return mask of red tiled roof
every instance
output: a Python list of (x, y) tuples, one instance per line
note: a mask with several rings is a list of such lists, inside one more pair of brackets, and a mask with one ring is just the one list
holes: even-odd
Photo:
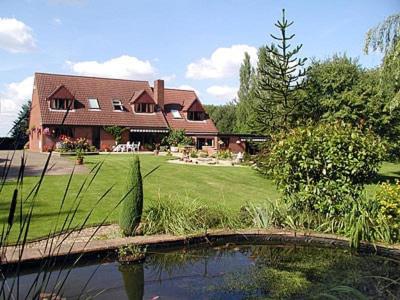
[[(75, 109), (69, 112), (64, 122), (65, 125), (99, 126), (112, 125), (141, 128), (165, 128), (170, 127), (174, 129), (184, 129), (189, 133), (209, 133), (214, 134), (218, 132), (211, 119), (203, 121), (189, 121), (185, 119), (182, 112), (183, 119), (174, 119), (170, 113), (164, 113), (160, 111), (150, 114), (140, 114), (132, 112), (131, 104), (142, 97), (146, 97), (142, 100), (148, 102), (148, 98), (153, 98), (153, 91), (147, 81), (140, 81), (92, 77), (39, 73), (35, 73), (35, 86), (38, 92), (42, 121), (43, 125), (60, 125), (65, 115), (65, 111), (60, 111), (50, 110), (48, 102), (46, 98), (63, 87), (73, 95), (78, 102)], [(198, 100), (196, 107), (202, 107), (200, 102), (195, 92), (188, 90), (171, 89), (165, 88), (164, 93), (164, 104), (180, 104), (184, 113)], [(91, 97), (98, 100), (100, 110), (90, 110), (88, 101)], [(125, 111), (113, 111), (112, 100), (120, 100), (123, 106)]]
[(183, 117), (182, 119), (177, 119), (173, 118), (172, 114), (169, 112), (170, 113), (166, 113), (166, 118), (171, 128), (178, 129), (183, 129), (188, 133), (207, 133), (214, 134), (218, 133), (218, 131), (211, 119), (207, 119), (203, 121), (191, 121), (187, 120)]
[[(60, 111), (50, 111), (46, 99), (49, 96), (59, 87), (63, 85), (77, 99), (78, 103), (77, 108), (69, 112), (65, 120), (64, 124), (69, 125), (95, 125), (99, 126), (110, 125), (114, 125), (132, 127), (146, 127), (167, 128), (168, 126), (162, 112), (157, 112), (153, 114), (140, 114), (132, 113), (132, 109), (129, 103), (132, 98), (134, 92), (144, 90), (152, 95), (151, 89), (147, 81), (139, 81), (76, 76), (36, 73), (35, 76), (35, 86), (38, 91), (41, 114), (43, 124), (52, 125), (61, 124), (66, 112)], [(97, 98), (101, 111), (89, 110), (88, 98)], [(120, 100), (126, 112), (117, 111), (113, 111), (112, 100)]]
[(185, 90), (173, 89), (165, 88), (164, 93), (164, 103), (165, 105), (172, 104), (179, 104), (183, 107), (182, 109), (183, 111), (187, 111), (194, 101), (198, 99), (198, 98), (195, 92), (191, 90)]

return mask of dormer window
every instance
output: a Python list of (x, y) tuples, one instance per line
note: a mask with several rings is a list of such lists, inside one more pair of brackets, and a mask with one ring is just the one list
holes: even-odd
[(112, 101), (113, 107), (113, 109), (116, 111), (122, 111), (124, 110), (122, 104), (120, 100), (114, 100)]
[(153, 113), (154, 111), (154, 104), (150, 103), (139, 103), (135, 104), (135, 112), (138, 113)]
[(205, 115), (204, 112), (200, 111), (188, 111), (188, 116), (187, 114), (188, 120), (197, 121), (201, 121), (205, 119)]
[(58, 110), (62, 110), (73, 109), (73, 100), (69, 99), (55, 98), (51, 100), (51, 109)]
[(89, 98), (91, 99), (88, 99), (89, 105), (89, 109), (100, 110), (100, 105), (99, 107), (98, 99), (93, 98)]

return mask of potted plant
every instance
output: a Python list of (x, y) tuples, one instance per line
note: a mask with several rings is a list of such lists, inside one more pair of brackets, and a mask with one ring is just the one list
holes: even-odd
[(82, 149), (76, 149), (76, 164), (81, 165), (83, 164), (84, 154)]

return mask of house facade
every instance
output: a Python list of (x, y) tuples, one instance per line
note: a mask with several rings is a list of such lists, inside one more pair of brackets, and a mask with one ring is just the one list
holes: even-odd
[(142, 150), (147, 150), (150, 146), (161, 142), (162, 138), (172, 129), (184, 129), (187, 136), (193, 138), (194, 143), (198, 149), (207, 146), (217, 149), (220, 145), (217, 128), (206, 113), (195, 91), (165, 88), (163, 80), (155, 80), (153, 87), (146, 81), (141, 81), (66, 75), (39, 73), (35, 73), (29, 128), (29, 148), (33, 151), (47, 151), (54, 148), (62, 135), (74, 138), (86, 138), (90, 144), (100, 150), (110, 150), (115, 143), (113, 136), (105, 131), (104, 127), (111, 126), (119, 126), (128, 129), (123, 132), (122, 143), (140, 141)]

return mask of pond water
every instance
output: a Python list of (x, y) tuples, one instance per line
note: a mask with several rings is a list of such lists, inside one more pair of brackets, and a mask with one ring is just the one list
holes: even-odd
[[(326, 300), (325, 292), (340, 299), (352, 299), (356, 297), (346, 292), (348, 288), (341, 289), (340, 286), (352, 287), (371, 299), (400, 299), (400, 264), (398, 260), (371, 255), (356, 255), (342, 249), (320, 248), (313, 247), (257, 245), (245, 246), (226, 245), (221, 247), (191, 249), (149, 254), (144, 262), (130, 265), (121, 265), (117, 262), (99, 262), (82, 265), (73, 269), (63, 289), (64, 295), (68, 299), (77, 299), (83, 288), (88, 292), (80, 297), (85, 299), (89, 294), (97, 299), (226, 299), (309, 299), (313, 297)], [(25, 292), (34, 278), (34, 274), (26, 274), (21, 279), (21, 292)], [(50, 280), (49, 286), (55, 282), (59, 272), (55, 272)], [(60, 274), (65, 274), (65, 270)]]

